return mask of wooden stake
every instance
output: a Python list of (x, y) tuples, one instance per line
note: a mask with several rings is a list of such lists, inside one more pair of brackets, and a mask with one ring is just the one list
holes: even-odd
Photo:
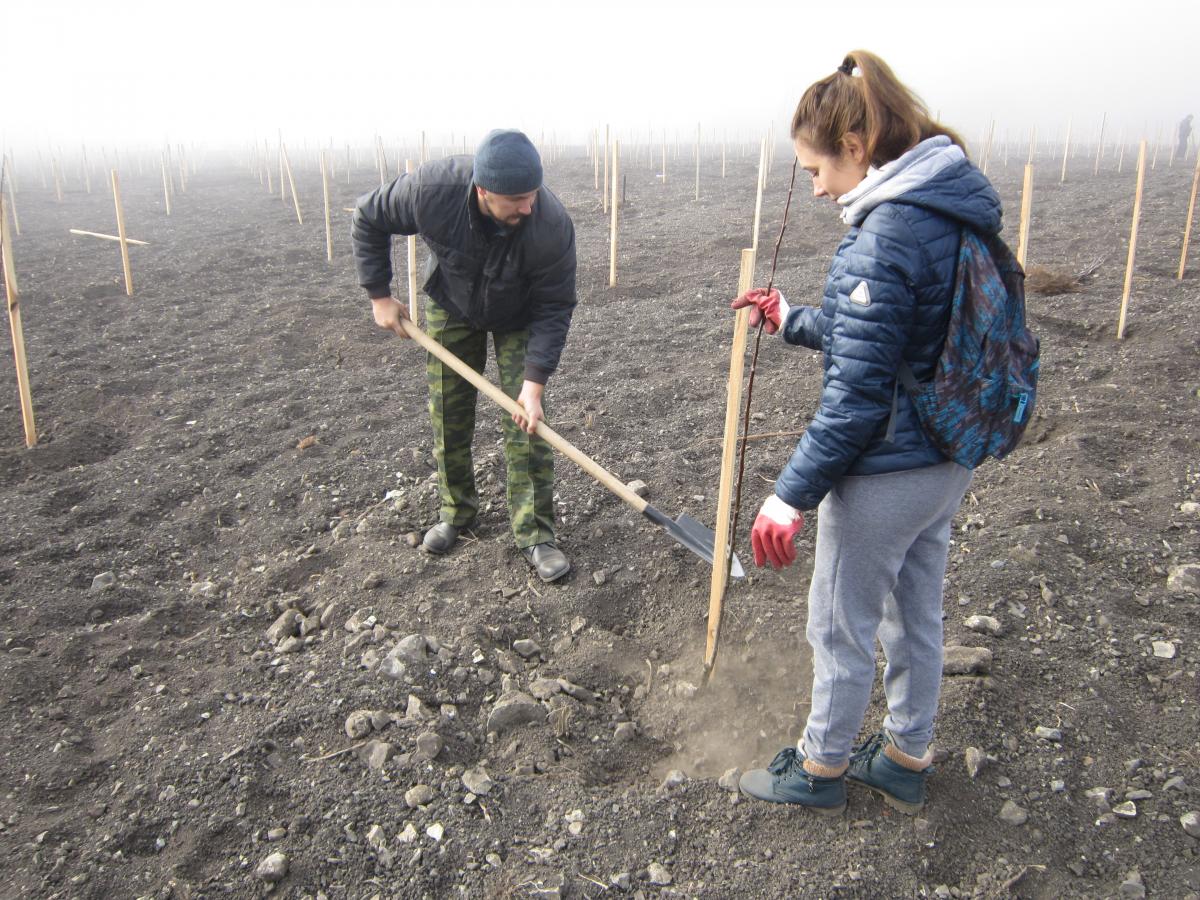
[(760, 143), (760, 154), (755, 208), (752, 239), (752, 248), (756, 253), (760, 227), (762, 200), (764, 188), (767, 148), (765, 136)]
[(1067, 175), (1068, 156), (1070, 145), (1072, 119), (1069, 117), (1063, 153), (1062, 166), (1060, 179), (1060, 183), (1065, 183)]
[(662, 182), (665, 186), (667, 179), (667, 145), (664, 131), (664, 139), (662, 145)]
[(698, 122), (697, 129), (695, 160), (695, 191), (694, 198), (697, 202), (700, 197), (700, 156), (701, 134), (701, 127)]
[(56, 200), (61, 203), (63, 199), (62, 181), (58, 164), (57, 157), (52, 156), (51, 165), (56, 196)]
[(599, 170), (600, 164), (598, 146), (598, 133), (596, 129), (593, 129), (591, 150), (592, 154), (594, 173), (594, 188), (598, 193), (600, 189)]
[[(160, 154), (164, 195), (165, 209), (168, 218), (171, 214), (171, 202), (169, 180), (167, 172), (165, 155)], [(268, 186), (270, 175), (268, 168)]]
[(1131, 292), (1136, 250), (1137, 237), (1144, 183), (1146, 147), (1146, 140), (1140, 141), (1137, 169), (1137, 179), (1135, 201), (1124, 285), (1117, 332), (1117, 339), (1123, 339), (1125, 331), (1128, 303)]
[(610, 157), (611, 149), (610, 126), (606, 125), (605, 133), (604, 156), (603, 179), (602, 204), (602, 211), (608, 212), (608, 198), (610, 190)]
[(991, 155), (995, 131), (995, 119), (992, 119), (986, 143), (984, 148), (983, 159), (981, 169), (982, 173), (986, 175)]
[(82, 165), (86, 192), (91, 195), (90, 171), (85, 144), (81, 144), (82, 157)]
[(331, 223), (330, 198), (329, 172), (325, 151), (319, 151), (319, 157), (323, 191), (324, 209), (324, 218), (326, 237), (327, 261), (333, 262), (333, 241)]
[(133, 296), (133, 283), (123, 209), (120, 197), (119, 182), (117, 172), (114, 168), (111, 172), (111, 182), (116, 212), (118, 230), (127, 296)]
[[(417, 249), (416, 235), (409, 235), (407, 239), (407, 269), (409, 316), (413, 322), (419, 322), (417, 291), (416, 253)], [(413, 164), (411, 159), (405, 159), (405, 172), (411, 176), (413, 172)]]
[(1200, 153), (1198, 153), (1192, 183), (1180, 261), (1177, 279), (1182, 280), (1184, 276), (1196, 199), (1197, 195), (1197, 188), (1200, 183)]
[(1103, 152), (1103, 142), (1107, 113), (1102, 114), (1102, 121), (1099, 135), (1094, 167), (1094, 175), (1098, 175), (1099, 167)]
[(1123, 161), (1125, 153), (1124, 133), (1124, 129), (1122, 129), (1118, 142), (1119, 150), (1117, 173), (1121, 175), (1123, 168)]
[[(729, 548), (736, 537), (730, 534), (732, 513), (731, 505), (738, 439), (738, 419), (741, 406), (743, 378), (748, 331), (749, 307), (736, 311), (727, 390), (724, 432), (718, 491), (712, 574), (710, 584), (710, 595), (704, 668), (710, 675), (715, 665), (724, 598), (729, 572)], [(737, 297), (752, 289), (756, 255), (754, 249), (742, 249)]]
[(299, 224), (303, 224), (303, 220), (294, 181), (292, 170), (288, 158), (285, 145), (281, 141), (280, 148), (280, 155), (281, 161), (287, 176), (288, 184), (292, 197), (297, 218)]
[(1036, 141), (1037, 131), (1036, 126), (1031, 129), (1030, 145), (1027, 160), (1027, 165), (1033, 162), (1036, 150)]
[[(269, 162), (265, 157), (269, 155), (269, 145), (264, 140), (264, 166), (266, 174), (266, 179), (268, 194), (273, 196), (273, 186), (272, 167)], [(166, 182), (165, 173), (165, 165), (164, 168), (164, 187)]]
[(619, 166), (619, 141), (614, 141), (612, 145), (611, 202), (610, 239), (610, 256), (609, 287), (615, 287), (617, 282), (617, 239), (618, 217), (618, 203), (617, 190)]
[(8, 193), (9, 203), (8, 207), (12, 216), (13, 225), (16, 235), (20, 235), (21, 233), (15, 200), (15, 184), (11, 162), (6, 156), (0, 166), (0, 176), (2, 176)]
[(19, 396), (26, 444), (27, 448), (35, 447), (37, 439), (24, 340), (18, 288), (13, 257), (11, 236), (8, 227), (8, 218), (4, 195), (0, 192), (0, 256), (6, 288), (6, 294)]
[(1021, 204), (1017, 258), (1019, 264), (1024, 269), (1026, 262), (1030, 225), (1033, 181), (1033, 163), (1027, 163), (1024, 172), (1024, 179)]
[[(119, 242), (122, 239), (118, 236), (71, 228), (69, 233), (81, 236), (88, 236), (111, 241)], [(149, 242), (129, 238), (125, 238), (126, 243), (132, 245), (149, 246)]]

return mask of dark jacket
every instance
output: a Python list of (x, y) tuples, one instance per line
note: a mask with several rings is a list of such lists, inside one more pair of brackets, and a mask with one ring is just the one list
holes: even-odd
[(359, 198), (353, 218), (352, 237), (359, 281), (373, 299), (391, 294), (391, 234), (420, 235), (433, 254), (433, 266), (424, 283), (424, 291), (452, 317), (480, 330), (505, 332), (528, 328), (525, 378), (543, 384), (558, 366), (576, 302), (576, 254), (573, 222), (556, 196), (543, 186), (536, 197), (532, 214), (518, 226), (505, 230), (479, 212), (472, 182), (472, 156), (458, 156), (432, 161)]
[(900, 359), (906, 360), (919, 382), (931, 379), (946, 336), (961, 228), (966, 225), (986, 235), (1000, 232), (1001, 201), (989, 182), (946, 138), (931, 138), (869, 178), (841, 200), (850, 228), (831, 263), (821, 307), (792, 309), (781, 333), (787, 342), (823, 351), (824, 373), (820, 406), (776, 483), (775, 493), (789, 505), (804, 510), (815, 508), (842, 475), (872, 475), (915, 469), (947, 461), (928, 440), (905, 390), (899, 389), (895, 435), (886, 441)]

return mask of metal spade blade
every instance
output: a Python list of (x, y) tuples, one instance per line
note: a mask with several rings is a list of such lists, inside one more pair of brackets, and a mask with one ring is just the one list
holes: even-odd
[[(699, 521), (685, 513), (680, 514), (677, 519), (672, 520), (652, 506), (647, 505), (643, 511), (645, 516), (663, 529), (677, 542), (704, 560), (711, 566), (714, 562), (715, 532)], [(731, 577), (742, 578), (746, 574), (736, 554), (732, 556)]]

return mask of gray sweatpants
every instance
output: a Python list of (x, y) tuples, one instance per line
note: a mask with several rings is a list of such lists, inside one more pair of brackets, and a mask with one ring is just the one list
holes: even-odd
[(943, 659), (942, 599), (951, 523), (973, 474), (970, 470), (949, 461), (937, 466), (873, 476), (847, 476), (840, 479), (819, 506), (814, 568), (809, 597), (807, 637), (813, 651), (812, 703), (803, 739), (804, 753), (815, 762), (836, 768), (845, 764), (864, 718), (875, 676), (875, 638), (879, 639), (887, 659), (883, 683), (889, 711), (884, 723), (900, 750), (917, 758), (927, 753), (938, 705)]

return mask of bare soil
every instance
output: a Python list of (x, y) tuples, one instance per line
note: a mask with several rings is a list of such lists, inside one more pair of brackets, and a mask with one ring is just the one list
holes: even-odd
[[(937, 741), (943, 753), (923, 815), (911, 820), (854, 790), (847, 815), (833, 821), (741, 799), (716, 784), (727, 768), (763, 765), (803, 727), (811, 666), (803, 634), (812, 527), (791, 571), (758, 572), (730, 587), (718, 676), (699, 691), (709, 571), (564, 459), (557, 464), (560, 537), (575, 573), (556, 586), (532, 579), (508, 532), (498, 411), (481, 402), (475, 453), (484, 504), (479, 530), (447, 558), (429, 558), (408, 541), (437, 518), (421, 354), (375, 328), (353, 273), (345, 208), (374, 182), (368, 165), (335, 176), (335, 262), (327, 264), (313, 154), (295, 151), (305, 224), (244, 166), (206, 158), (166, 217), (157, 170), (123, 176), (129, 234), (152, 244), (132, 249), (136, 296), (125, 297), (117, 245), (67, 234), (68, 227), (114, 232), (112, 204), (98, 177), (90, 195), (74, 179), (61, 205), (30, 170), (21, 174), (16, 249), (40, 444), (24, 449), (12, 364), (0, 365), (0, 880), (8, 897), (478, 897), (650, 895), (701, 897), (1107, 897), (1199, 895), (1200, 859), (1180, 816), (1200, 808), (1198, 597), (1167, 590), (1173, 568), (1200, 561), (1198, 449), (1200, 274), (1175, 281), (1191, 167), (1158, 165), (1149, 173), (1127, 338), (1115, 340), (1135, 177), (1078, 157), (1064, 186), (1055, 160), (1039, 160), (1029, 262), (1072, 273), (1103, 259), (1080, 293), (1029, 297), (1030, 322), (1043, 341), (1042, 394), (1026, 443), (1006, 460), (982, 466), (956, 522), (946, 593), (946, 643), (991, 649), (991, 673), (946, 678)], [(576, 155), (549, 163), (547, 179), (576, 219), (580, 263), (578, 312), (546, 405), (553, 426), (623, 478), (647, 481), (656, 507), (713, 522), (738, 253), (750, 241), (755, 164), (741, 152), (706, 161), (697, 202), (686, 148), (661, 184), (646, 157), (627, 159), (617, 288), (608, 288), (608, 232), (590, 162)], [(764, 337), (753, 405), (752, 432), (800, 431), (818, 402), (819, 358)], [(800, 178), (776, 279), (792, 303), (816, 302), (843, 226)], [(748, 523), (797, 439), (794, 435), (752, 442), (738, 549), (749, 566)], [(550, 695), (533, 722), (489, 735), (488, 722), (504, 690), (532, 690)], [(766, 192), (759, 271), (764, 280), (790, 173), (782, 152)], [(265, 632), (289, 608), (307, 613), (306, 636), (280, 647)], [(994, 163), (1014, 244), (1021, 171)], [(428, 659), (382, 675), (379, 660), (409, 634)], [(349, 738), (344, 723), (354, 710), (380, 711), (370, 738)], [(287, 855), (288, 873), (273, 889), (255, 869), (275, 851)], [(436, 732), (442, 745), (432, 762), (412, 758), (418, 735)], [(461, 776), (483, 766), (495, 785), (469, 797)], [(996, 617), (998, 637), (967, 630), (965, 617)], [(1024, 825), (1000, 820), (1006, 800), (1028, 813)], [(433, 799), (409, 809), (404, 794), (421, 783)], [(986, 762), (973, 778), (963, 760), (971, 746)], [(541, 647), (527, 660), (511, 649), (522, 638)], [(1155, 657), (1153, 642), (1170, 642), (1174, 658)], [(1110, 812), (1129, 796), (1137, 817)], [(867, 727), (883, 717), (877, 691)]]

